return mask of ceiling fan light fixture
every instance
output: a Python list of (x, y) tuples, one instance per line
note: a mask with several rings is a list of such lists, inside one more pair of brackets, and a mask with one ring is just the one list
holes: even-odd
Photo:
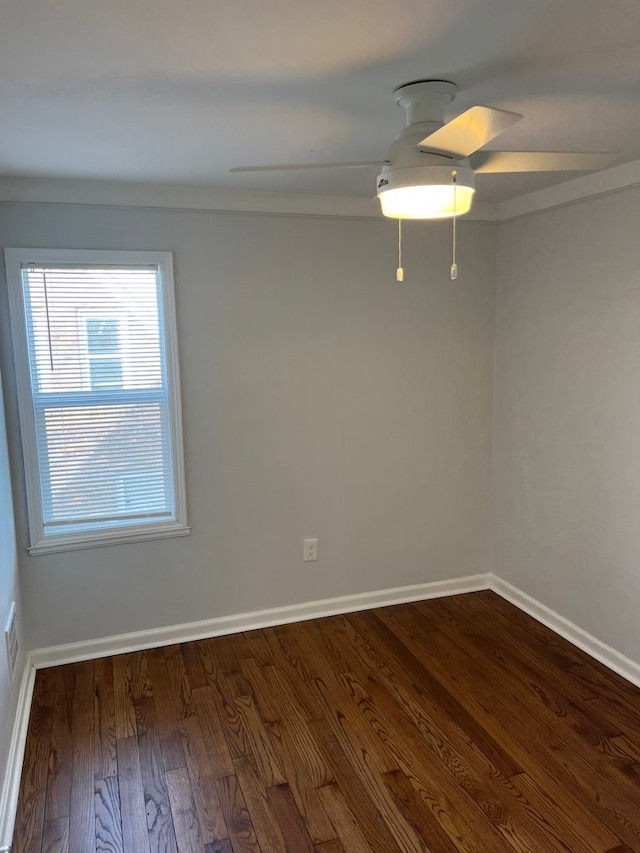
[[(472, 169), (456, 165), (455, 169), (448, 166), (417, 166), (383, 170), (377, 181), (377, 192), (381, 205), (383, 215), (391, 218), (406, 219), (431, 219), (448, 218), (465, 214), (471, 209), (474, 191), (474, 178)], [(456, 174), (455, 184), (453, 176), (454, 170)]]

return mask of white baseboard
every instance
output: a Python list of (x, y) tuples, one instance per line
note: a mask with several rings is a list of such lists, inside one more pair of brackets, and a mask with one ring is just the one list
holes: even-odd
[(447, 596), (490, 588), (490, 577), (488, 573), (447, 580), (355, 594), (215, 618), (201, 621), (142, 631), (39, 649), (31, 652), (31, 660), (37, 668), (41, 668), (125, 653), (249, 630), (396, 604)]
[(537, 600), (495, 575), (490, 575), (490, 588), (495, 592), (597, 660), (635, 685), (640, 687), (640, 663), (633, 660), (598, 639)]
[(0, 795), (0, 851), (10, 849), (16, 813), (19, 788), (35, 679), (35, 668), (28, 657), (23, 668), (20, 684), (16, 714), (11, 738), (6, 771)]

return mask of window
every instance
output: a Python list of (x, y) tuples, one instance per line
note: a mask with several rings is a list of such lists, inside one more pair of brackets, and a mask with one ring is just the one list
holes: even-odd
[(115, 252), (9, 249), (5, 250), (16, 360), (32, 554), (187, 533), (184, 488), (180, 403), (171, 254), (154, 252)]

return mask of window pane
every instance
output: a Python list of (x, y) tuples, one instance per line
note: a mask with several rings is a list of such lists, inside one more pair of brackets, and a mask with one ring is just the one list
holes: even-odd
[[(121, 520), (133, 513), (157, 516), (172, 515), (172, 490), (165, 463), (168, 449), (168, 440), (164, 407), (158, 403), (121, 405), (115, 403), (110, 405), (53, 408), (42, 411), (45, 436), (40, 449), (42, 460), (48, 471), (48, 490), (44, 502), (44, 523), (49, 530), (89, 524), (92, 519), (103, 522)], [(122, 480), (128, 481), (127, 497), (123, 500)]]
[(122, 379), (123, 375), (122, 366), (122, 360), (119, 358), (92, 358), (89, 363), (90, 385), (92, 390), (107, 389), (115, 389), (123, 387)]
[(117, 318), (90, 318), (86, 320), (87, 342), (88, 350), (89, 354), (109, 354), (118, 352), (119, 348), (119, 331)]
[(163, 387), (165, 383), (157, 268), (118, 269), (114, 268), (32, 267), (23, 270), (23, 283), (26, 303), (32, 379), (35, 393), (68, 393), (91, 389), (90, 368), (91, 355), (118, 354), (122, 359), (122, 389)]

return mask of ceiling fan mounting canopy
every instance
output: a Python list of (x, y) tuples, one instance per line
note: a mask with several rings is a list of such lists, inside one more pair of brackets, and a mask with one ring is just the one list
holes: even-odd
[(418, 122), (432, 121), (443, 124), (446, 107), (451, 103), (457, 92), (457, 86), (453, 82), (441, 80), (422, 80), (404, 84), (394, 91), (394, 102), (405, 110), (407, 126)]

